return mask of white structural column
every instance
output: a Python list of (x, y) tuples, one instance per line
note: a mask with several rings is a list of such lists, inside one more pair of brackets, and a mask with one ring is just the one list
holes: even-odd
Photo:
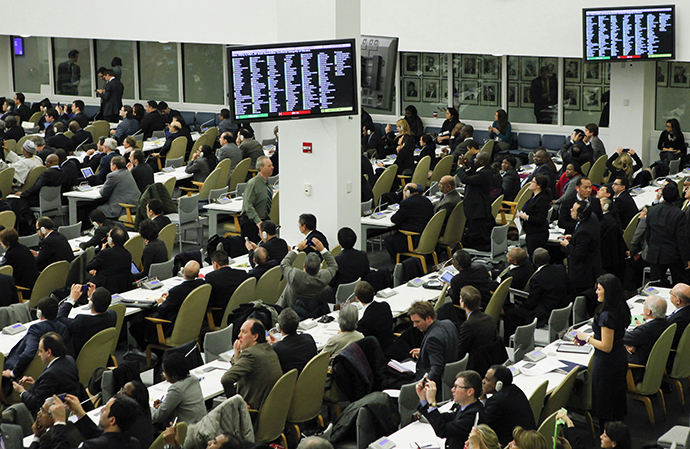
[[(297, 228), (298, 217), (302, 213), (314, 213), (317, 217), (317, 227), (329, 240), (331, 248), (337, 245), (337, 230), (346, 225), (360, 234), (360, 118), (357, 110), (357, 115), (318, 119), (302, 119), (280, 122), (279, 144), (280, 172), (280, 208), (281, 236), (292, 245), (303, 239)], [(354, 38), (358, 47), (360, 32), (360, 0), (298, 0), (286, 2), (277, 2), (278, 16), (277, 35), (280, 42), (293, 42), (323, 40), (339, 38)], [(312, 154), (303, 153), (303, 143), (312, 143)], [(359, 70), (358, 66), (357, 89), (359, 93)], [(359, 49), (357, 48), (357, 63), (359, 67)]]

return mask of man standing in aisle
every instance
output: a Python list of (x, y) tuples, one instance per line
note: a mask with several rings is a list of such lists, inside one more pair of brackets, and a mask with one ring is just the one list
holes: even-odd
[(261, 222), (269, 218), (273, 196), (273, 187), (268, 184), (268, 178), (272, 175), (273, 167), (271, 160), (267, 156), (262, 156), (257, 159), (256, 166), (259, 173), (248, 182), (243, 197), (242, 212), (240, 217), (241, 235), (246, 238), (255, 243), (260, 242), (259, 233)]
[(112, 123), (117, 123), (119, 120), (119, 112), (122, 107), (122, 99), (124, 88), (123, 84), (114, 76), (114, 72), (110, 69), (106, 69), (104, 76), (106, 83), (103, 89), (98, 89), (96, 92), (100, 95), (103, 102), (103, 115), (105, 120)]

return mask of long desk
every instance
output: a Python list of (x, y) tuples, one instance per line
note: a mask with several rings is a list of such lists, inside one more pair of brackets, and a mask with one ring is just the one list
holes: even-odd
[(209, 238), (217, 234), (218, 226), (218, 219), (219, 215), (226, 214), (232, 215), (241, 213), (243, 200), (241, 196), (224, 203), (213, 203), (202, 206), (208, 212), (209, 220)]

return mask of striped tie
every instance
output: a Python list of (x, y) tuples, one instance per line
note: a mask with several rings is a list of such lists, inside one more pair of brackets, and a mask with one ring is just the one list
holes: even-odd
[(272, 198), (273, 194), (271, 186), (267, 183), (267, 198), (266, 215), (267, 218), (270, 213), (272, 204)]

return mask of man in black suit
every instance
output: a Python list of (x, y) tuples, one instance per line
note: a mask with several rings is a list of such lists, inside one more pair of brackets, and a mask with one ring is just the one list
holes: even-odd
[(156, 101), (151, 100), (146, 103), (146, 114), (140, 124), (143, 140), (148, 140), (154, 131), (161, 131), (165, 130), (165, 117), (159, 113)]
[(675, 310), (667, 317), (667, 324), (670, 325), (675, 323), (677, 326), (676, 331), (672, 345), (673, 349), (677, 348), (678, 343), (683, 333), (690, 321), (690, 293), (690, 286), (683, 283), (677, 284), (671, 289), (670, 296), (671, 303), (675, 306)]
[[(52, 448), (52, 432), (55, 422), (50, 412), (50, 408), (54, 402), (54, 397), (48, 397), (38, 411), (32, 428), (34, 435), (31, 444), (28, 449), (45, 449)], [(77, 447), (84, 441), (83, 437), (72, 422), (67, 421), (65, 424), (67, 428), (68, 439), (70, 443), (71, 447)]]
[(481, 294), (481, 306), (485, 308), (491, 298), (491, 292), (498, 284), (491, 279), (486, 268), (482, 263), (472, 264), (472, 257), (466, 250), (458, 250), (453, 255), (453, 266), (459, 273), (452, 277), (450, 284), (451, 290), (451, 296), (453, 304), (460, 305), (460, 291), (465, 285), (470, 285), (476, 288)]
[(314, 215), (305, 213), (300, 215), (298, 221), (298, 226), (300, 233), (304, 234), (307, 245), (303, 251), (308, 254), (316, 251), (310, 243), (313, 238), (318, 239), (326, 249), (329, 249), (329, 245), (325, 235), (316, 229), (317, 225), (317, 220)]
[[(38, 355), (46, 368), (38, 378), (25, 377), (18, 382), (13, 382), (13, 387), (20, 395), (21, 400), (33, 416), (42, 405), (46, 398), (62, 393), (69, 393), (81, 399), (85, 397), (85, 391), (79, 380), (78, 370), (74, 359), (68, 355), (65, 344), (61, 336), (54, 332), (48, 332), (41, 337), (38, 347)], [(26, 390), (24, 385), (32, 385), (30, 391)]]
[(39, 243), (39, 251), (31, 250), (36, 258), (36, 264), (40, 272), (51, 264), (58, 261), (63, 261), (71, 262), (74, 257), (73, 251), (67, 239), (55, 230), (53, 221), (48, 217), (41, 217), (36, 222), (36, 231), (41, 239)]
[(439, 190), (442, 194), (441, 198), (434, 208), (434, 214), (441, 210), (446, 210), (446, 214), (442, 228), (441, 235), (445, 232), (445, 228), (450, 217), (455, 207), (462, 199), (461, 197), (455, 188), (455, 180), (453, 176), (447, 175), (441, 178), (439, 182)]
[(87, 241), (79, 243), (79, 246), (82, 250), (92, 246), (96, 247), (97, 251), (98, 251), (103, 243), (106, 243), (111, 229), (116, 223), (113, 221), (106, 218), (102, 211), (95, 209), (89, 213), (89, 219), (94, 228), (93, 234), (92, 238)]
[(549, 153), (544, 148), (538, 147), (534, 152), (533, 157), (535, 168), (533, 172), (523, 181), (521, 185), (527, 185), (538, 175), (543, 175), (548, 177), (549, 181), (549, 187), (553, 195), (555, 191), (556, 180), (557, 174), (556, 176), (555, 168), (552, 164)]
[(88, 145), (93, 143), (93, 137), (91, 133), (82, 128), (80, 124), (76, 120), (72, 120), (69, 124), (69, 130), (74, 134), (71, 138), (71, 142), (73, 150), (83, 150), (84, 146)]
[[(489, 167), (490, 161), (488, 155), (479, 152), (474, 159), (474, 168), (468, 174), (463, 167), (458, 168), (457, 176), (465, 186), (464, 207), (467, 224), (467, 243), (469, 247), (484, 250), (489, 248), (491, 230), (495, 224), (495, 219), (491, 210), (492, 201), (490, 194), (493, 187), (493, 176)], [(466, 155), (463, 159), (464, 166), (469, 162)]]
[[(635, 318), (635, 328), (626, 332), (623, 338), (623, 343), (628, 353), (628, 359), (629, 363), (641, 365), (645, 366), (650, 353), (653, 346), (661, 334), (665, 331), (669, 324), (666, 318), (666, 312), (667, 304), (666, 300), (657, 295), (651, 295), (645, 299), (643, 310), (643, 322)], [(644, 373), (644, 370), (633, 369), (633, 375), (637, 382), (641, 381)]]
[(458, 136), (459, 143), (455, 145), (455, 147), (451, 154), (453, 157), (453, 163), (457, 164), (461, 156), (464, 156), (470, 150), (474, 150), (478, 151), (482, 145), (473, 138), (473, 131), (474, 129), (472, 125), (463, 125), (461, 129), (459, 137)]
[(131, 270), (132, 258), (131, 254), (124, 246), (129, 237), (123, 226), (115, 223), (109, 232), (107, 242), (106, 248), (102, 250), (87, 264), (85, 269), (90, 273), (92, 277), (89, 282), (94, 284), (98, 287), (103, 287), (113, 294), (120, 293), (131, 290), (134, 279)]
[(428, 301), (416, 301), (410, 306), (408, 313), (415, 328), (421, 331), (425, 335), (419, 348), (415, 348), (410, 351), (411, 356), (417, 359), (415, 380), (419, 380), (426, 375), (428, 379), (437, 383), (441, 383), (444, 369), (446, 364), (458, 361), (458, 332), (454, 324), (448, 320), (437, 320), (434, 308)]
[(502, 160), (501, 165), (502, 186), (505, 201), (514, 201), (521, 187), (521, 182), (515, 167), (516, 165), (516, 160), (514, 156), (508, 155)]
[(361, 143), (362, 149), (368, 158), (375, 157), (380, 157), (380, 152), (383, 148), (383, 142), (381, 137), (372, 123), (363, 124)]
[(140, 192), (143, 193), (149, 185), (154, 184), (154, 172), (150, 165), (145, 163), (145, 157), (143, 151), (139, 149), (130, 152), (129, 159), (127, 166), (131, 173), (135, 181)]
[[(169, 292), (164, 293), (156, 300), (158, 305), (154, 316), (163, 319), (171, 321), (172, 323), (163, 325), (164, 332), (166, 336), (170, 336), (181, 305), (189, 294), (196, 288), (205, 284), (204, 279), (198, 278), (200, 267), (199, 263), (193, 260), (188, 262), (183, 269), (184, 282), (170, 289)], [(153, 331), (153, 336), (155, 336), (155, 327), (149, 327)], [(155, 338), (150, 339), (155, 341)]]
[(297, 369), (299, 374), (306, 365), (317, 353), (316, 343), (311, 335), (307, 333), (297, 333), (300, 320), (299, 316), (292, 308), (287, 308), (282, 310), (278, 317), (278, 326), (283, 339), (277, 340), (274, 336), (269, 334), (270, 342), (274, 351), (278, 356), (283, 373), (286, 373), (293, 369)]
[(612, 189), (614, 194), (613, 199), (615, 205), (617, 209), (621, 224), (624, 230), (632, 219), (639, 211), (637, 206), (634, 200), (631, 196), (628, 190), (630, 183), (627, 177), (622, 176), (616, 178), (612, 185)]
[(158, 225), (159, 229), (163, 229), (166, 226), (171, 223), (171, 219), (163, 214), (164, 210), (161, 200), (154, 198), (149, 201), (146, 206), (147, 214), (148, 218), (154, 221)]
[(451, 412), (441, 414), (436, 403), (436, 396), (438, 383), (430, 380), (426, 382), (423, 380), (416, 384), (416, 389), (420, 402), (419, 411), (431, 424), (437, 437), (446, 439), (446, 449), (461, 449), (467, 440), (471, 429), (477, 424), (485, 424), (486, 418), (484, 407), (479, 399), (482, 391), (482, 379), (477, 372), (469, 370), (458, 373), (452, 390), (454, 405)]
[(21, 138), (25, 136), (25, 132), (22, 126), (18, 125), (15, 116), (9, 116), (4, 120), (5, 124), (5, 139), (9, 140), (12, 139), (18, 142)]
[(250, 261), (253, 266), (253, 268), (247, 272), (248, 277), (253, 277), (257, 279), (257, 281), (270, 269), (279, 265), (278, 261), (270, 258), (269, 254), (265, 247), (258, 247), (252, 254)]
[[(400, 231), (406, 231), (422, 233), (426, 225), (433, 216), (433, 205), (429, 199), (422, 195), (424, 190), (423, 186), (409, 182), (404, 188), (403, 193), (403, 201), (399, 203), (399, 208), (397, 212), (391, 216), (391, 221), (396, 225), (397, 231), (384, 239), (384, 243), (394, 263), (396, 259), (396, 253), (409, 252), (407, 236)], [(419, 236), (412, 236), (413, 245), (417, 244), (419, 240)]]
[(289, 247), (286, 241), (276, 236), (277, 232), (277, 226), (271, 220), (264, 220), (259, 225), (261, 242), (258, 245), (249, 240), (244, 243), (248, 251), (248, 258), (253, 268), (256, 264), (254, 256), (254, 253), (257, 247), (262, 247), (266, 250), (268, 260), (277, 262), (274, 266), (280, 263), (289, 251)]
[(533, 257), (534, 265), (538, 268), (529, 281), (529, 296), (523, 303), (507, 312), (504, 322), (504, 334), (506, 343), (518, 326), (529, 324), (537, 317), (539, 327), (546, 324), (552, 310), (565, 307), (572, 300), (573, 292), (572, 284), (564, 266), (559, 264), (549, 264), (550, 256), (548, 251), (543, 248), (537, 248), (534, 252)]
[(366, 252), (355, 249), (354, 247), (357, 238), (356, 234), (351, 228), (343, 227), (338, 232), (338, 241), (342, 249), (340, 253), (334, 257), (338, 265), (338, 270), (336, 274), (329, 284), (332, 289), (337, 289), (340, 284), (346, 284), (351, 283), (359, 279), (361, 280), (365, 279), (370, 270), (369, 261)]
[[(569, 277), (577, 294), (594, 287), (597, 277), (601, 274), (600, 229), (599, 219), (593, 212), (593, 208), (585, 201), (578, 201), (571, 208), (571, 218), (577, 222), (573, 233), (559, 238), (560, 243), (564, 248), (567, 254)], [(592, 313), (595, 305), (588, 302), (588, 308)]]
[(96, 92), (100, 94), (103, 105), (102, 106), (102, 113), (105, 120), (112, 123), (117, 123), (119, 120), (119, 112), (122, 107), (122, 98), (124, 90), (123, 84), (114, 76), (114, 72), (110, 69), (106, 69), (103, 77), (106, 82), (104, 89), (98, 89)]
[(575, 129), (571, 134), (569, 141), (564, 144), (559, 152), (565, 165), (575, 162), (581, 166), (588, 162), (592, 165), (594, 162), (594, 154), (591, 146), (588, 146), (583, 140), (585, 137), (585, 132), (580, 129)]
[(62, 122), (58, 121), (52, 126), (55, 130), (55, 134), (49, 137), (45, 138), (46, 145), (56, 149), (60, 148), (64, 149), (68, 152), (72, 152), (75, 148), (72, 141), (69, 137), (65, 136), (64, 133), (67, 129), (66, 125)]
[(601, 205), (598, 198), (591, 195), (592, 191), (592, 183), (587, 177), (581, 177), (576, 184), (576, 195), (562, 203), (559, 213), (558, 226), (564, 229), (566, 234), (572, 234), (578, 222), (571, 214), (571, 210), (576, 202), (585, 201), (591, 210), (598, 218), (602, 217)]
[(550, 124), (553, 122), (554, 112), (552, 108), (558, 103), (558, 81), (556, 75), (546, 66), (542, 66), (540, 70), (540, 75), (532, 80), (530, 88), (530, 97), (534, 105), (534, 113), (537, 123)]
[(480, 310), (481, 302), (481, 296), (478, 290), (474, 287), (467, 285), (460, 290), (460, 306), (465, 311), (467, 318), (465, 322), (461, 325), (458, 331), (459, 348), (458, 351), (458, 359), (462, 359), (467, 354), (477, 349), (492, 344), (496, 338), (496, 323), (493, 318)]
[(77, 357), (85, 343), (92, 337), (102, 330), (116, 326), (117, 316), (115, 310), (108, 310), (111, 303), (111, 294), (107, 289), (90, 284), (85, 284), (88, 288), (87, 293), (89, 297), (91, 306), (90, 314), (80, 314), (73, 318), (69, 318), (70, 313), (83, 293), (82, 284), (73, 284), (71, 287), (70, 296), (63, 301), (58, 312), (57, 319), (67, 326), (71, 338), (72, 354)]
[(45, 109), (44, 119), (45, 121), (44, 127), (45, 126), (44, 138), (47, 139), (55, 135), (57, 131), (56, 131), (55, 127), (58, 123), (62, 123), (59, 118), (59, 113), (55, 108), (49, 107), (51, 108)]
[(211, 295), (208, 306), (221, 308), (218, 319), (222, 318), (223, 312), (229, 300), (234, 292), (240, 284), (249, 278), (248, 274), (243, 270), (234, 269), (228, 265), (229, 259), (228, 255), (224, 250), (220, 250), (213, 253), (211, 257), (213, 270), (206, 275), (205, 279), (212, 287)]
[(511, 288), (524, 291), (526, 290), (526, 286), (530, 280), (535, 271), (535, 269), (531, 262), (525, 249), (517, 247), (511, 248), (506, 256), (507, 261), (509, 265), (499, 276), (496, 280), (497, 282), (501, 282), (510, 277), (512, 277)]
[(357, 325), (357, 330), (365, 336), (375, 336), (384, 352), (390, 347), (393, 342), (393, 334), (392, 327), (393, 319), (390, 305), (386, 302), (382, 302), (374, 301), (374, 288), (367, 281), (361, 281), (356, 284), (354, 292), (356, 299), (363, 305), (363, 314)]
[[(528, 398), (520, 388), (512, 383), (513, 376), (510, 370), (503, 365), (493, 365), (486, 373), (482, 383), (482, 394), (480, 398), (485, 404), (485, 410), (486, 424), (494, 430), (498, 436), (501, 447), (508, 445), (513, 439), (513, 429), (518, 426), (526, 430), (536, 430), (537, 428)], [(487, 398), (490, 393), (491, 397)]]
[(55, 154), (51, 154), (46, 159), (45, 164), (47, 168), (37, 179), (33, 185), (25, 190), (15, 194), (25, 201), (28, 207), (39, 207), (39, 195), (42, 187), (61, 187), (62, 192), (67, 191), (67, 180), (64, 174), (59, 167), (59, 158)]
[(688, 223), (684, 212), (673, 204), (678, 200), (679, 194), (676, 183), (668, 183), (663, 188), (662, 195), (664, 201), (649, 208), (646, 220), (646, 235), (648, 243), (648, 250), (644, 260), (650, 264), (651, 272), (650, 279), (653, 281), (660, 280), (666, 285), (666, 271), (670, 269), (673, 283), (685, 282), (687, 278), (687, 268), (690, 268), (690, 245), (688, 241)]
[(89, 125), (89, 119), (84, 112), (85, 106), (84, 102), (81, 100), (74, 100), (72, 104), (70, 121), (72, 120), (77, 122), (82, 129)]
[(58, 156), (59, 164), (60, 168), (65, 176), (68, 186), (74, 186), (81, 175), (79, 163), (77, 159), (68, 159), (66, 151), (63, 149), (57, 149), (54, 154)]
[(32, 114), (30, 107), (25, 104), (25, 96), (22, 92), (18, 92), (14, 94), (15, 109), (20, 118), (22, 122), (27, 122), (31, 118)]

